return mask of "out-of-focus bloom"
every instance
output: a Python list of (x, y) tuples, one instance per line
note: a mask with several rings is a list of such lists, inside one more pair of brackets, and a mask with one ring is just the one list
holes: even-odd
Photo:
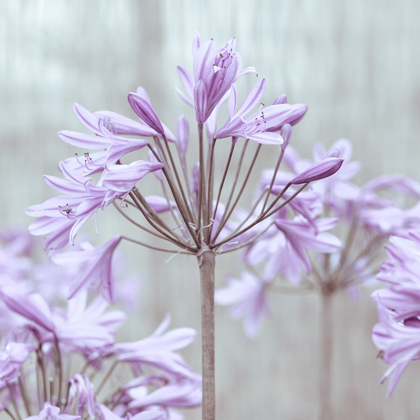
[(78, 276), (70, 286), (69, 298), (73, 297), (82, 289), (99, 283), (102, 293), (106, 300), (112, 303), (114, 302), (114, 283), (112, 267), (112, 257), (115, 250), (121, 240), (121, 236), (117, 236), (101, 246), (93, 249), (92, 248), (81, 251), (54, 253), (51, 259), (56, 263), (62, 265), (77, 265), (80, 267)]
[(183, 328), (165, 332), (169, 325), (171, 317), (167, 316), (153, 334), (149, 337), (139, 341), (130, 343), (120, 343), (114, 346), (114, 351), (116, 352), (118, 360), (141, 366), (145, 364), (176, 378), (196, 378), (196, 374), (191, 369), (185, 362), (180, 354), (173, 352), (189, 345), (195, 339), (196, 335), (195, 330), (188, 328)]
[(420, 238), (419, 231), (412, 231), (405, 237), (391, 237), (387, 249), (388, 259), (381, 266), (381, 271), (376, 278), (388, 285), (388, 288), (376, 290), (372, 295), (373, 300), (377, 303), (380, 322), (373, 328), (373, 341), (380, 351), (382, 359), (390, 366), (384, 375), (382, 381), (390, 377), (387, 396), (392, 394), (401, 376), (412, 360), (418, 360), (420, 356)]
[(166, 413), (160, 409), (156, 408), (140, 412), (134, 415), (127, 414), (125, 417), (121, 417), (116, 414), (104, 405), (100, 405), (100, 409), (103, 420), (162, 420), (168, 420)]
[(240, 279), (231, 277), (227, 279), (225, 287), (218, 289), (215, 293), (215, 301), (218, 305), (231, 306), (229, 313), (233, 319), (243, 318), (243, 325), (246, 335), (251, 338), (255, 338), (261, 326), (262, 316), (270, 313), (266, 297), (266, 288), (269, 284), (269, 281), (262, 281), (249, 272), (244, 272)]
[(30, 353), (32, 351), (35, 349), (35, 345), (24, 343), (19, 343), (9, 342), (6, 346), (3, 351), (0, 352), (0, 382), (10, 382), (16, 379), (19, 374), (22, 364), (27, 360)]
[(77, 420), (81, 419), (81, 415), (73, 415), (65, 414), (60, 412), (60, 408), (53, 406), (46, 402), (42, 411), (37, 415), (27, 417), (26, 420)]

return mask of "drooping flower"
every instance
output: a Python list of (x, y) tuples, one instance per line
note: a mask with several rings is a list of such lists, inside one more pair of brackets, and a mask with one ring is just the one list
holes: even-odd
[(99, 284), (104, 298), (109, 302), (114, 303), (114, 282), (112, 268), (112, 257), (115, 250), (121, 240), (121, 236), (117, 236), (101, 246), (93, 249), (90, 247), (82, 251), (54, 253), (51, 259), (56, 263), (62, 265), (79, 265), (80, 269), (79, 273), (74, 282), (70, 285), (69, 298), (73, 297), (84, 288)]

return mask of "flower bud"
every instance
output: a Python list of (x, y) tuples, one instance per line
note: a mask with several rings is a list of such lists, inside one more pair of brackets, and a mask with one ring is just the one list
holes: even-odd
[(164, 130), (163, 126), (153, 108), (149, 102), (140, 95), (135, 93), (129, 93), (128, 100), (132, 108), (137, 115), (150, 127), (156, 131), (159, 135), (164, 135)]
[(296, 105), (292, 105), (292, 112), (290, 116), (288, 117), (287, 122), (288, 123), (292, 126), (296, 124), (303, 118), (306, 113), (308, 109), (307, 105), (303, 104), (294, 104)]
[(285, 94), (280, 95), (278, 98), (277, 97), (273, 104), (276, 105), (282, 104), (286, 104), (287, 102), (287, 95)]
[(283, 125), (280, 131), (280, 133), (284, 141), (281, 147), (283, 151), (286, 149), (290, 141), (291, 136), (292, 132), (292, 129), (290, 124), (286, 124), (284, 125)]
[(196, 113), (196, 118), (198, 123), (203, 123), (206, 121), (207, 101), (207, 90), (205, 84), (201, 79), (195, 84), (194, 95), (194, 101)]
[(290, 183), (294, 185), (302, 184), (326, 178), (336, 173), (340, 168), (344, 160), (339, 158), (326, 158), (309, 168), (293, 179)]

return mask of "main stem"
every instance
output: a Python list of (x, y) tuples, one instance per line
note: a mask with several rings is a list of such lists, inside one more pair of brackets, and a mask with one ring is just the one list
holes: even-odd
[(322, 294), (320, 328), (320, 339), (321, 339), (319, 352), (319, 389), (320, 407), (319, 420), (333, 420), (332, 409), (331, 387), (332, 371), (333, 343), (332, 320), (332, 308), (333, 294), (330, 292), (323, 292)]
[(215, 420), (215, 365), (214, 306), (215, 270), (215, 252), (206, 249), (202, 254), (198, 256), (198, 261), (200, 273), (201, 297), (202, 338), (202, 367), (203, 387), (202, 420)]

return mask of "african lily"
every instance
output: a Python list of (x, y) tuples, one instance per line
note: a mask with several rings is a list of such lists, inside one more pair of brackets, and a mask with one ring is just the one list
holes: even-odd
[[(346, 140), (338, 140), (328, 152), (320, 144), (315, 147), (313, 160), (302, 159), (291, 146), (284, 152), (284, 159), (296, 176), (290, 181), (290, 174), (277, 172), (271, 190), (275, 194), (284, 190), (289, 183), (294, 186), (304, 184), (314, 178), (321, 179), (329, 174), (339, 160), (342, 167), (336, 174), (316, 183), (292, 201), (288, 209), (277, 213), (272, 226), (263, 232), (258, 241), (247, 246), (242, 257), (248, 269), (240, 278), (228, 277), (226, 287), (216, 290), (216, 304), (230, 306), (230, 315), (234, 318), (242, 318), (245, 332), (251, 338), (258, 334), (264, 316), (270, 315), (269, 292), (292, 293), (315, 291), (322, 297), (319, 373), (320, 408), (319, 419), (333, 419), (331, 400), (331, 375), (333, 352), (332, 344), (333, 298), (339, 291), (345, 291), (354, 296), (360, 284), (374, 279), (382, 246), (390, 235), (406, 235), (407, 230), (420, 226), (420, 206), (405, 209), (400, 197), (420, 199), (420, 185), (412, 179), (399, 175), (391, 175), (372, 180), (360, 188), (350, 181), (361, 166), (356, 162), (351, 162), (351, 144)], [(263, 173), (257, 195), (273, 182), (273, 171), (268, 170)], [(388, 324), (382, 323), (377, 328), (374, 337), (379, 344), (385, 341), (381, 332), (385, 329), (391, 334)], [(399, 332), (404, 327), (394, 325), (392, 338), (397, 337), (402, 340), (404, 334), (409, 334), (409, 328)], [(378, 291), (378, 301), (386, 304), (390, 292)], [(390, 308), (397, 310), (395, 297)], [(294, 286), (281, 284), (285, 279)], [(387, 315), (381, 310), (381, 320)], [(256, 215), (262, 208), (255, 207)], [(402, 305), (409, 305), (406, 298)], [(385, 358), (391, 365), (395, 362)], [(387, 264), (382, 271), (387, 272)], [(386, 346), (392, 345), (389, 339)], [(408, 363), (411, 358), (403, 360)]]
[(382, 383), (389, 377), (389, 383), (387, 397), (391, 396), (401, 376), (411, 362), (419, 359), (420, 350), (420, 336), (419, 332), (420, 300), (419, 276), (420, 258), (420, 238), (419, 229), (390, 237), (390, 243), (386, 245), (387, 259), (381, 266), (377, 279), (389, 287), (377, 290), (371, 296), (378, 306), (379, 322), (373, 329), (373, 341), (380, 351), (379, 355), (389, 366), (382, 379)]
[[(128, 241), (166, 253), (195, 256), (199, 266), (201, 285), (202, 321), (203, 420), (215, 420), (214, 325), (214, 275), (216, 255), (234, 251), (257, 242), (262, 235), (277, 225), (292, 238), (294, 230), (300, 231), (301, 241), (306, 242), (300, 218), (289, 223), (280, 221), (286, 208), (298, 215), (312, 211), (305, 206), (312, 200), (298, 199), (311, 182), (327, 177), (339, 170), (343, 162), (341, 158), (330, 156), (322, 163), (301, 174), (291, 174), (280, 190), (275, 181), (291, 132), (291, 127), (302, 119), (308, 108), (304, 105), (288, 105), (284, 95), (267, 108), (261, 103), (266, 85), (265, 78), (258, 82), (238, 108), (236, 83), (241, 76), (257, 73), (252, 66), (243, 70), (241, 56), (237, 51), (235, 37), (217, 48), (212, 40), (202, 43), (200, 36), (196, 33), (193, 44), (193, 75), (184, 67), (177, 68), (186, 93), (177, 90), (182, 99), (195, 110), (197, 129), (198, 157), (188, 152), (190, 128), (185, 116), (179, 119), (176, 138), (159, 118), (159, 104), (153, 104), (144, 87), (128, 94), (128, 102), (140, 121), (136, 121), (109, 111), (90, 112), (79, 105), (75, 105), (76, 115), (93, 134), (63, 131), (58, 134), (63, 141), (89, 150), (82, 157), (78, 155), (60, 162), (59, 168), (66, 180), (46, 176), (46, 182), (63, 195), (28, 209), (28, 214), (37, 218), (30, 227), (32, 234), (46, 236), (46, 249), (60, 250), (68, 240), (72, 244), (87, 221), (112, 204), (118, 212), (136, 227), (170, 244), (170, 248), (152, 245), (133, 237), (121, 236), (113, 241)], [(244, 194), (263, 145), (271, 147), (276, 156), (276, 168), (271, 178), (248, 212), (238, 211), (238, 204)], [(88, 250), (89, 255), (94, 255), (98, 264), (79, 255), (53, 256), (58, 262), (85, 261), (87, 269), (99, 282), (108, 299), (112, 301), (112, 277), (106, 273), (111, 264), (104, 261), (111, 258), (113, 246), (104, 245), (96, 251)], [(217, 144), (229, 142), (230, 150), (221, 174), (220, 184), (216, 182)], [(142, 185), (156, 181), (163, 192), (161, 198), (144, 196)], [(218, 130), (218, 113), (228, 99), (229, 119)], [(130, 164), (125, 162), (131, 152), (140, 152), (148, 149), (147, 156)], [(230, 181), (231, 162), (241, 144), (238, 164)], [(74, 287), (72, 297), (89, 283), (87, 278), (81, 278)], [(221, 202), (229, 183), (226, 203)], [(208, 146), (204, 142), (204, 126), (207, 134)], [(131, 138), (127, 135), (144, 137), (149, 140)], [(255, 151), (248, 157), (253, 147)]]
[[(76, 277), (90, 269), (83, 265), (69, 269), (58, 266), (49, 260), (42, 262), (36, 260), (35, 245), (27, 241), (28, 235), (23, 233), (1, 235), (1, 240), (10, 241), (10, 247), (6, 245), (0, 249), (0, 258), (4, 253), (15, 258), (1, 259), (0, 303), (2, 318), (0, 357), (0, 408), (13, 420), (26, 418), (72, 420), (84, 418), (113, 419), (134, 417), (141, 420), (181, 420), (184, 416), (177, 410), (184, 408), (193, 408), (201, 405), (201, 377), (192, 370), (178, 351), (195, 341), (196, 333), (192, 328), (181, 328), (169, 330), (170, 316), (166, 317), (153, 334), (139, 341), (122, 343), (115, 342), (115, 334), (127, 318), (123, 311), (109, 308), (109, 304), (102, 296), (90, 297), (87, 290), (81, 290), (70, 300), (66, 301), (62, 283), (57, 281), (56, 275)], [(19, 276), (14, 268), (19, 260), (26, 263)], [(45, 298), (36, 290), (43, 291), (44, 281), (48, 283), (49, 294)], [(97, 264), (93, 256), (92, 265)]]

